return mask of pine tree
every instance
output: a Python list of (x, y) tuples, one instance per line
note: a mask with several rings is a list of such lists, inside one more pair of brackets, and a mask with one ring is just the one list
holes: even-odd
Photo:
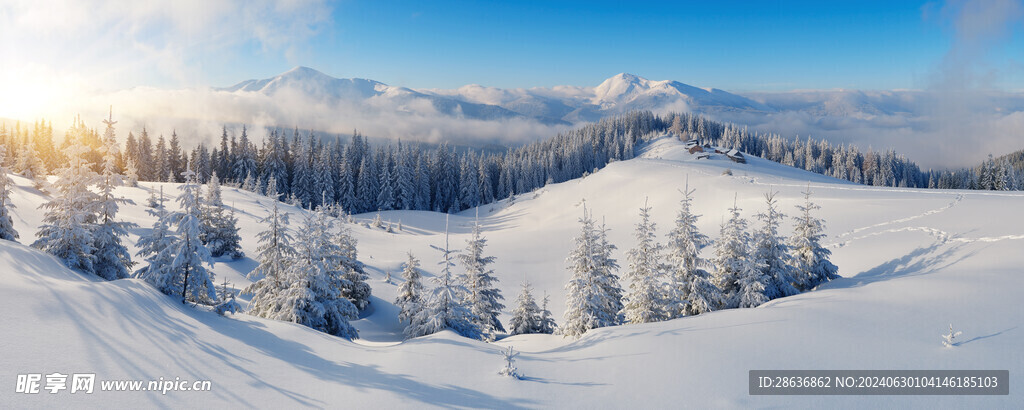
[(785, 216), (777, 209), (776, 193), (766, 193), (765, 198), (767, 207), (766, 212), (757, 214), (756, 218), (762, 221), (763, 225), (753, 236), (754, 243), (753, 258), (764, 262), (762, 272), (766, 278), (764, 294), (769, 300), (792, 295), (800, 293), (793, 285), (793, 269), (788, 247), (784, 244), (784, 240), (778, 232), (779, 225)]
[(398, 295), (394, 304), (400, 308), (398, 318), (400, 322), (410, 322), (415, 315), (422, 309), (423, 299), (423, 286), (421, 283), (421, 274), (419, 270), (420, 261), (409, 251), (408, 259), (403, 268), (402, 276), (405, 281), (399, 286)]
[(139, 250), (136, 255), (144, 258), (147, 264), (136, 271), (134, 277), (145, 280), (161, 291), (167, 294), (174, 294), (176, 288), (168, 281), (174, 277), (170, 272), (170, 268), (175, 256), (172, 252), (171, 246), (178, 240), (171, 228), (172, 216), (166, 209), (164, 203), (163, 187), (161, 186), (160, 192), (155, 209), (146, 211), (157, 218), (149, 234), (140, 237), (137, 243)]
[(17, 174), (27, 178), (32, 179), (34, 183), (37, 187), (42, 186), (45, 181), (46, 172), (46, 168), (32, 144), (26, 142), (21, 147), (15, 161), (14, 170)]
[(625, 276), (630, 280), (629, 290), (624, 297), (624, 307), (621, 313), (627, 323), (647, 323), (665, 320), (668, 316), (668, 309), (661, 291), (662, 278), (667, 268), (661, 264), (662, 245), (656, 242), (656, 224), (650, 220), (650, 208), (645, 201), (645, 205), (640, 210), (640, 221), (637, 225), (634, 237), (637, 241), (636, 246), (628, 252), (629, 270)]
[(138, 153), (138, 162), (137, 164), (140, 168), (140, 179), (147, 181), (156, 181), (156, 172), (154, 169), (155, 159), (152, 140), (149, 136), (146, 128), (144, 126), (139, 139)]
[(172, 130), (172, 136), (169, 141), (169, 145), (167, 153), (167, 166), (170, 176), (167, 182), (181, 182), (180, 176), (186, 167), (186, 158), (181, 149), (178, 137), (175, 131)]
[(724, 298), (723, 308), (734, 308), (739, 307), (742, 294), (740, 279), (744, 277), (745, 270), (749, 267), (748, 261), (751, 257), (749, 250), (750, 236), (747, 230), (747, 221), (740, 217), (740, 208), (734, 204), (729, 210), (730, 218), (721, 225), (720, 237), (715, 243), (715, 256), (713, 261), (715, 269), (714, 276), (718, 286), (722, 290)]
[(312, 192), (314, 188), (310, 146), (313, 142), (304, 143), (302, 139), (298, 137), (297, 130), (296, 135), (297, 140), (294, 149), (293, 161), (294, 167), (292, 175), (291, 192), (300, 202), (299, 206), (306, 207), (310, 207), (312, 203), (314, 195), (319, 197), (319, 194)]
[(287, 227), (289, 223), (289, 213), (280, 213), (279, 198), (276, 187), (276, 179), (271, 177), (267, 187), (267, 193), (271, 200), (271, 209), (267, 217), (261, 219), (259, 223), (268, 228), (257, 235), (259, 245), (257, 248), (259, 265), (246, 276), (251, 279), (260, 279), (270, 277), (272, 281), (281, 281), (284, 277), (288, 260), (294, 256), (295, 251), (291, 244), (293, 239)]
[(241, 259), (245, 254), (241, 249), (240, 243), (241, 239), (238, 232), (237, 221), (233, 214), (226, 214), (221, 194), (219, 179), (214, 171), (207, 184), (207, 194), (203, 202), (203, 210), (201, 215), (202, 227), (201, 241), (209, 248), (212, 257), (228, 256), (233, 259)]
[(839, 277), (837, 273), (838, 268), (829, 261), (830, 250), (821, 245), (821, 240), (825, 237), (824, 230), (824, 221), (812, 216), (811, 212), (821, 208), (810, 200), (812, 193), (808, 184), (808, 189), (804, 192), (805, 198), (804, 204), (796, 206), (800, 214), (796, 219), (793, 235), (789, 239), (788, 245), (794, 261), (794, 272), (793, 276), (796, 288), (801, 291), (806, 291), (812, 289), (820, 284)]
[(379, 185), (376, 173), (376, 168), (370, 155), (366, 155), (363, 159), (359, 169), (357, 188), (357, 208), (356, 212), (368, 212), (378, 210), (377, 201), (377, 197), (379, 193)]
[(121, 177), (117, 172), (115, 163), (118, 152), (118, 145), (115, 138), (113, 125), (117, 122), (112, 120), (112, 116), (103, 122), (107, 125), (103, 140), (103, 163), (102, 174), (98, 180), (100, 195), (98, 199), (99, 220), (93, 229), (93, 267), (96, 275), (108, 280), (122, 279), (130, 276), (131, 269), (135, 264), (131, 259), (130, 254), (125, 246), (121, 242), (121, 238), (128, 235), (127, 229), (135, 224), (115, 221), (119, 204), (127, 203), (134, 204), (130, 200), (115, 197), (113, 192), (114, 186), (120, 183)]
[(529, 282), (522, 283), (522, 290), (517, 300), (516, 307), (513, 311), (513, 316), (509, 324), (509, 330), (511, 335), (541, 333), (541, 327), (542, 313), (531, 293), (531, 288)]
[(207, 270), (204, 264), (213, 267), (213, 262), (209, 249), (202, 244), (201, 239), (202, 232), (201, 223), (202, 203), (201, 196), (201, 188), (196, 179), (196, 174), (190, 170), (186, 170), (182, 175), (185, 181), (179, 188), (182, 192), (177, 199), (180, 205), (181, 211), (175, 214), (174, 219), (177, 225), (176, 229), (178, 241), (172, 247), (175, 258), (171, 265), (171, 270), (176, 275), (180, 275), (182, 279), (181, 295), (183, 299), (199, 303), (210, 303), (216, 299), (215, 290), (213, 283), (213, 273)]
[(372, 289), (366, 281), (369, 277), (365, 272), (362, 262), (358, 262), (357, 241), (349, 228), (343, 226), (332, 238), (334, 245), (338, 248), (335, 269), (339, 271), (344, 282), (340, 293), (351, 302), (359, 310), (365, 309), (370, 303)]
[(700, 256), (700, 250), (711, 242), (706, 235), (700, 233), (696, 225), (699, 216), (691, 211), (693, 190), (689, 189), (687, 184), (683, 191), (683, 198), (680, 203), (680, 209), (677, 214), (675, 226), (669, 235), (668, 248), (668, 259), (671, 265), (671, 277), (666, 297), (671, 301), (670, 312), (673, 318), (710, 312), (716, 309), (723, 304), (723, 297), (720, 290), (711, 282), (709, 273), (704, 269), (710, 264)]
[(545, 334), (553, 334), (557, 330), (557, 326), (551, 312), (548, 308), (549, 297), (546, 293), (542, 301), (541, 309), (541, 313), (538, 333)]
[(285, 292), (291, 286), (288, 282), (289, 266), (296, 257), (296, 250), (292, 247), (293, 239), (287, 227), (289, 214), (281, 213), (276, 191), (276, 181), (272, 176), (268, 186), (268, 192), (271, 196), (272, 207), (268, 216), (259, 222), (268, 228), (258, 234), (259, 245), (257, 249), (259, 263), (255, 269), (249, 273), (248, 277), (257, 280), (245, 289), (244, 293), (253, 295), (248, 305), (250, 315), (271, 318), (278, 308), (288, 302), (281, 299)]
[(314, 164), (314, 174), (313, 183), (314, 203), (318, 205), (321, 204), (328, 206), (334, 204), (336, 200), (335, 185), (330, 164), (330, 154), (327, 149), (323, 149), (316, 157), (313, 162)]
[(381, 170), (379, 179), (380, 191), (376, 199), (376, 201), (380, 210), (389, 210), (396, 209), (396, 203), (394, 189), (394, 179), (390, 170), (390, 168), (387, 163), (379, 165)]
[(410, 149), (408, 153), (399, 149), (399, 157), (397, 158), (396, 177), (396, 194), (397, 209), (407, 210), (418, 209), (416, 203), (416, 191), (415, 162)]
[(153, 180), (156, 181), (167, 181), (168, 177), (172, 175), (168, 165), (166, 142), (162, 134), (158, 138), (154, 151)]
[[(234, 159), (232, 166), (232, 176), (236, 182), (243, 181), (247, 178), (251, 178), (253, 182), (258, 174), (254, 149), (247, 136), (247, 130), (244, 125), (236, 147), (232, 152)], [(255, 191), (252, 188), (252, 182), (246, 190)]]
[(620, 286), (620, 279), (616, 272), (620, 269), (616, 259), (612, 258), (612, 253), (617, 247), (608, 241), (608, 233), (610, 229), (607, 228), (602, 217), (602, 225), (596, 232), (597, 240), (597, 251), (594, 257), (596, 264), (598, 276), (598, 284), (602, 293), (608, 296), (610, 302), (609, 311), (617, 323), (621, 323), (621, 317), (617, 315), (624, 307), (622, 300), (623, 291)]
[(271, 132), (267, 142), (267, 151), (263, 163), (263, 169), (262, 180), (269, 182), (270, 178), (275, 178), (277, 185), (276, 193), (288, 193), (287, 185), (288, 167), (286, 162), (287, 152), (286, 147), (276, 130)]
[(218, 304), (214, 306), (214, 312), (221, 316), (223, 316), (229, 312), (233, 314), (238, 312), (241, 308), (240, 304), (237, 303), (236, 298), (236, 292), (229, 290), (227, 286), (229, 283), (225, 278), (222, 284), (219, 296)]
[(289, 265), (285, 282), (288, 286), (275, 298), (277, 303), (267, 304), (264, 317), (298, 323), (326, 333), (352, 339), (358, 337), (358, 332), (348, 321), (359, 316), (356, 307), (346, 298), (341, 295), (343, 280), (337, 271), (333, 268), (337, 263), (334, 259), (339, 251), (331, 242), (329, 233), (332, 224), (321, 207), (315, 212), (308, 214), (296, 240), (296, 256)]
[(10, 209), (15, 207), (10, 197), (12, 192), (10, 188), (13, 183), (7, 175), (8, 171), (4, 166), (5, 160), (5, 147), (0, 144), (0, 240), (16, 241), (20, 236), (14, 227), (10, 212)]
[(129, 157), (126, 162), (126, 166), (125, 175), (126, 179), (125, 182), (125, 186), (130, 187), (137, 187), (139, 179), (139, 173), (137, 164), (135, 159)]
[(245, 177), (242, 181), (243, 181), (241, 187), (243, 190), (251, 192), (256, 192), (257, 187), (256, 182), (253, 178), (253, 174), (249, 172)]
[(67, 166), (57, 171), (59, 177), (52, 185), (55, 197), (40, 207), (47, 209), (42, 225), (37, 233), (38, 238), (31, 246), (55, 256), (70, 268), (89, 273), (94, 273), (93, 226), (96, 222), (99, 200), (99, 196), (88, 188), (97, 182), (98, 175), (92, 170), (92, 164), (83, 157), (90, 149), (72, 136), (71, 144), (63, 150), (68, 158)]
[(605, 239), (604, 231), (596, 228), (593, 220), (584, 207), (584, 216), (580, 218), (581, 232), (575, 239), (576, 246), (567, 259), (572, 277), (566, 286), (567, 292), (565, 322), (561, 329), (563, 335), (567, 336), (580, 337), (588, 330), (596, 328), (615, 325), (619, 323), (618, 313), (622, 308), (620, 293), (613, 290), (618, 288), (614, 274), (609, 275), (615, 262), (606, 255), (611, 251)]
[(197, 182), (195, 173), (188, 169), (183, 174), (185, 183), (178, 187), (182, 192), (177, 199), (182, 209), (178, 212), (162, 215), (156, 224), (166, 224), (165, 219), (176, 225), (175, 235), (164, 234), (159, 238), (156, 231), (166, 230), (166, 227), (155, 226), (151, 241), (147, 240), (140, 253), (148, 256), (149, 266), (140, 271), (137, 275), (155, 286), (159, 290), (168, 295), (180, 295), (182, 302), (191, 301), (196, 303), (211, 304), (217, 300), (212, 274), (204, 264), (212, 267), (213, 263), (209, 250), (201, 244), (201, 213), (200, 186)]
[(498, 318), (504, 305), (498, 301), (504, 299), (494, 283), (498, 281), (494, 274), (493, 270), (487, 267), (495, 261), (494, 256), (482, 256), (487, 241), (482, 236), (478, 217), (474, 224), (471, 236), (467, 241), (465, 252), (457, 256), (466, 272), (459, 278), (467, 290), (465, 304), (469, 307), (479, 329), (487, 340), (494, 340), (496, 332), (505, 330)]
[(442, 253), (443, 259), (441, 263), (442, 268), (440, 276), (434, 278), (435, 285), (421, 310), (415, 314), (405, 331), (406, 338), (412, 338), (432, 334), (449, 329), (464, 337), (479, 340), (482, 336), (480, 330), (470, 309), (461, 302), (465, 299), (466, 289), (454, 279), (450, 269), (455, 265), (451, 260), (454, 252), (449, 248), (447, 222), (446, 218), (445, 248), (433, 247)]
[(765, 295), (768, 278), (763, 272), (765, 264), (751, 255), (740, 261), (739, 277), (737, 281), (738, 287), (738, 292), (736, 298), (738, 300), (737, 307), (742, 308), (752, 308), (761, 305), (770, 299)]

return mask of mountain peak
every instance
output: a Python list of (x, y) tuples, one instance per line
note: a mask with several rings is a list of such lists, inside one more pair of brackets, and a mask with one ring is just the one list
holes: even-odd
[(594, 89), (595, 95), (594, 102), (602, 106), (614, 103), (627, 96), (648, 90), (650, 87), (650, 81), (641, 77), (627, 73), (621, 73), (607, 79)]
[(630, 73), (623, 72), (616, 75), (605, 81), (614, 80), (622, 82), (634, 83), (647, 81), (647, 79), (638, 76)]
[(275, 77), (282, 78), (298, 78), (302, 79), (307, 78), (316, 78), (321, 77), (334, 78), (322, 72), (312, 68), (304, 66), (297, 66)]

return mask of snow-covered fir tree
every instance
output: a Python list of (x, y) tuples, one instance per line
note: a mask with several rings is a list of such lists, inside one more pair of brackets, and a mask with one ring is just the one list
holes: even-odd
[(737, 297), (738, 301), (737, 307), (742, 308), (751, 308), (756, 307), (770, 300), (766, 295), (766, 283), (770, 280), (763, 272), (765, 264), (760, 260), (756, 258), (752, 254), (741, 261), (738, 283), (739, 288)]
[(165, 274), (174, 257), (169, 250), (170, 246), (175, 240), (174, 234), (171, 230), (171, 216), (164, 206), (163, 186), (155, 200), (156, 205), (147, 212), (157, 218), (148, 234), (140, 237), (137, 243), (139, 250), (136, 255), (144, 258), (147, 264), (135, 272), (134, 277), (143, 279), (160, 289), (164, 286), (163, 280), (169, 276)]
[(202, 212), (201, 187), (196, 178), (196, 174), (191, 170), (187, 170), (181, 174), (185, 182), (178, 187), (183, 192), (176, 197), (180, 207), (180, 212), (175, 213), (173, 217), (176, 224), (177, 241), (173, 244), (171, 248), (175, 258), (171, 264), (170, 270), (174, 276), (170, 283), (178, 283), (177, 276), (181, 277), (181, 294), (183, 299), (199, 303), (210, 303), (216, 299), (215, 288), (213, 284), (213, 273), (205, 267), (214, 265), (209, 249), (202, 244), (201, 216)]
[(716, 309), (723, 304), (723, 297), (720, 289), (712, 283), (710, 274), (704, 268), (710, 264), (700, 256), (700, 251), (712, 241), (699, 231), (696, 225), (699, 216), (691, 210), (694, 190), (689, 189), (688, 183), (683, 191), (683, 198), (680, 202), (680, 208), (677, 213), (675, 227), (669, 232), (667, 257), (670, 265), (670, 279), (666, 298), (670, 300), (670, 314), (672, 318), (709, 312)]
[(541, 327), (542, 313), (533, 296), (529, 282), (522, 283), (522, 290), (516, 302), (516, 306), (512, 313), (512, 318), (509, 323), (509, 331), (511, 335), (541, 333)]
[(243, 190), (251, 192), (256, 192), (256, 188), (257, 186), (252, 173), (248, 173), (243, 180), (241, 187)]
[(499, 370), (498, 374), (504, 376), (516, 379), (521, 379), (523, 376), (518, 373), (518, 370), (515, 365), (515, 358), (520, 353), (514, 351), (513, 346), (508, 346), (508, 349), (502, 351), (503, 358), (505, 359), (505, 366)]
[(247, 179), (250, 181), (247, 190), (254, 191), (254, 182), (257, 175), (258, 175), (255, 150), (249, 140), (247, 133), (247, 128), (243, 126), (239, 139), (236, 146), (232, 151), (232, 155), (234, 162), (231, 166), (231, 176), (235, 182), (241, 182)]
[(625, 277), (630, 281), (629, 289), (623, 298), (624, 306), (621, 312), (625, 321), (629, 323), (647, 323), (665, 320), (668, 316), (668, 307), (662, 291), (662, 281), (667, 267), (661, 263), (664, 246), (656, 241), (656, 224), (650, 220), (650, 208), (645, 201), (645, 205), (640, 210), (640, 221), (636, 226), (634, 237), (637, 241), (635, 246), (627, 252), (627, 260), (630, 265)]
[(332, 170), (330, 156), (330, 151), (323, 150), (312, 159), (313, 165), (313, 181), (314, 205), (321, 205), (328, 206), (336, 203), (335, 183)]
[[(137, 275), (153, 285), (159, 290), (168, 295), (180, 295), (183, 302), (188, 301), (206, 304), (210, 304), (217, 300), (213, 280), (213, 273), (209, 271), (205, 265), (212, 267), (213, 261), (208, 249), (200, 242), (201, 226), (200, 216), (201, 210), (200, 187), (195, 178), (195, 173), (190, 170), (183, 172), (185, 183), (178, 187), (182, 192), (177, 199), (181, 208), (179, 212), (163, 214), (154, 227), (154, 231), (147, 243), (142, 245), (140, 255), (147, 255), (148, 266), (140, 270)], [(167, 230), (165, 219), (176, 226), (174, 235), (161, 232)], [(162, 208), (157, 212), (166, 212)]]
[(312, 169), (312, 155), (311, 148), (312, 140), (307, 142), (303, 139), (298, 137), (298, 132), (296, 129), (296, 140), (293, 146), (293, 154), (292, 159), (293, 163), (292, 180), (290, 185), (291, 189), (291, 195), (295, 197), (298, 201), (298, 206), (309, 207), (313, 200), (314, 196), (319, 197), (319, 193), (313, 193), (313, 183), (314, 173)]
[[(623, 291), (620, 285), (620, 278), (617, 274), (620, 267), (612, 255), (617, 246), (609, 242), (608, 237), (609, 228), (605, 224), (604, 218), (602, 218), (602, 225), (596, 230), (597, 244), (597, 251), (594, 257), (595, 263), (600, 280), (598, 282), (601, 290), (608, 298), (611, 303), (612, 312), (621, 312), (623, 308)], [(620, 315), (616, 315), (616, 319), (620, 324), (622, 320)]]
[(399, 142), (398, 158), (396, 165), (396, 201), (397, 209), (401, 209), (405, 210), (416, 209), (416, 198), (417, 190), (415, 184), (416, 182), (415, 161), (412, 150), (407, 148), (403, 150)]
[(139, 179), (139, 172), (137, 164), (134, 158), (127, 158), (125, 165), (125, 186), (130, 187), (137, 187)]
[(372, 155), (366, 155), (363, 159), (359, 167), (359, 172), (356, 186), (357, 194), (357, 208), (358, 212), (365, 212), (378, 210), (376, 199), (379, 193), (379, 182), (376, 173), (376, 167)]
[(245, 255), (241, 249), (239, 231), (237, 220), (232, 213), (225, 212), (218, 175), (214, 172), (207, 183), (207, 191), (203, 203), (203, 210), (201, 215), (202, 241), (209, 249), (213, 257), (227, 256), (233, 259), (240, 259)]
[(793, 285), (793, 269), (789, 252), (784, 239), (778, 232), (779, 226), (785, 215), (780, 212), (775, 197), (776, 193), (765, 193), (766, 208), (765, 212), (757, 214), (756, 218), (762, 222), (761, 227), (753, 235), (754, 246), (753, 258), (764, 262), (762, 272), (766, 278), (764, 294), (769, 300), (797, 294), (798, 290)]
[(950, 348), (958, 345), (961, 343), (956, 342), (956, 338), (962, 334), (962, 331), (954, 331), (952, 324), (950, 324), (948, 333), (942, 335), (942, 343), (944, 347)]
[[(46, 171), (46, 166), (40, 158), (38, 153), (34, 148), (34, 144), (26, 142), (21, 147), (16, 156), (14, 168), (15, 173), (24, 177), (32, 179), (36, 187), (42, 186), (45, 182)], [(71, 129), (79, 128), (76, 126)]]
[(796, 288), (801, 291), (806, 291), (812, 289), (820, 284), (839, 277), (837, 273), (838, 268), (829, 261), (830, 251), (821, 244), (821, 240), (825, 237), (824, 230), (824, 221), (815, 217), (810, 213), (821, 208), (810, 199), (812, 193), (808, 184), (805, 194), (805, 202), (797, 207), (799, 215), (795, 217), (796, 221), (793, 234), (789, 239), (788, 244), (793, 260), (794, 271), (793, 276)]
[(409, 251), (408, 259), (404, 265), (403, 270), (401, 275), (404, 281), (398, 288), (398, 295), (395, 301), (395, 305), (400, 309), (398, 316), (399, 322), (409, 322), (422, 308), (424, 292), (421, 280), (422, 276), (419, 269), (420, 263), (418, 259)]
[(565, 318), (561, 331), (564, 336), (581, 337), (587, 330), (619, 324), (618, 312), (622, 309), (621, 292), (614, 274), (615, 262), (610, 256), (610, 248), (603, 229), (599, 230), (584, 206), (584, 216), (580, 218), (581, 232), (574, 240), (576, 245), (567, 259), (569, 270), (572, 276), (565, 288), (567, 292)]
[(115, 161), (119, 151), (118, 145), (115, 138), (113, 126), (116, 122), (111, 118), (103, 121), (107, 126), (103, 139), (103, 158), (102, 173), (97, 180), (99, 189), (98, 208), (99, 215), (97, 223), (93, 228), (93, 251), (94, 259), (93, 264), (94, 272), (97, 276), (109, 280), (126, 278), (130, 276), (131, 269), (135, 264), (131, 259), (130, 254), (120, 239), (128, 234), (127, 229), (135, 225), (131, 223), (117, 221), (116, 216), (119, 204), (133, 203), (129, 200), (115, 196), (113, 192), (115, 186), (120, 184), (122, 178), (117, 172)]
[(751, 276), (750, 269), (760, 269), (760, 264), (753, 260), (750, 251), (750, 235), (747, 231), (747, 221), (740, 216), (740, 208), (735, 204), (729, 210), (730, 218), (722, 223), (719, 239), (715, 243), (715, 254), (713, 262), (715, 268), (714, 277), (718, 287), (722, 290), (724, 302), (722, 308), (735, 308), (740, 306), (741, 300), (745, 293), (744, 289), (750, 290), (753, 285), (749, 283), (745, 289), (740, 280)]
[(545, 334), (552, 334), (556, 332), (557, 326), (552, 314), (548, 308), (549, 300), (550, 299), (549, 295), (545, 294), (542, 300), (541, 309), (541, 313), (538, 333)]
[(495, 256), (484, 256), (484, 249), (487, 241), (482, 235), (478, 217), (464, 251), (457, 256), (464, 269), (464, 273), (459, 278), (467, 290), (464, 303), (468, 306), (486, 340), (494, 340), (496, 332), (501, 332), (505, 330), (498, 318), (504, 305), (499, 302), (504, 299), (496, 285), (497, 280), (492, 269), (487, 266), (495, 262)]
[(450, 269), (455, 266), (452, 260), (453, 252), (449, 246), (447, 219), (446, 218), (445, 248), (435, 247), (442, 255), (441, 274), (433, 279), (435, 285), (425, 300), (422, 309), (416, 313), (404, 332), (407, 339), (436, 333), (446, 329), (450, 329), (462, 336), (473, 339), (479, 339), (483, 336), (470, 309), (464, 304), (466, 289), (454, 277)]
[(370, 285), (365, 281), (369, 278), (365, 272), (363, 263), (358, 260), (357, 241), (348, 227), (343, 225), (336, 234), (332, 236), (333, 243), (337, 248), (336, 264), (333, 268), (340, 272), (343, 283), (341, 294), (354, 304), (358, 310), (363, 310), (369, 305), (372, 292)]
[(271, 195), (271, 209), (267, 217), (261, 220), (260, 224), (268, 228), (258, 234), (258, 266), (248, 274), (248, 278), (256, 280), (242, 292), (253, 295), (248, 305), (250, 315), (270, 318), (284, 302), (280, 299), (284, 296), (284, 291), (289, 288), (288, 278), (289, 266), (296, 257), (296, 252), (292, 245), (293, 239), (287, 226), (289, 214), (280, 211), (275, 178), (271, 177), (266, 191)]
[(63, 150), (68, 159), (67, 165), (57, 171), (58, 178), (52, 185), (54, 197), (40, 207), (46, 209), (42, 225), (37, 233), (38, 239), (31, 246), (55, 256), (70, 268), (89, 273), (94, 273), (93, 236), (93, 228), (97, 218), (99, 198), (89, 187), (97, 182), (98, 176), (84, 155), (91, 150), (81, 142), (75, 133), (69, 136), (71, 144)]
[(379, 210), (391, 210), (396, 208), (396, 202), (394, 189), (395, 181), (392, 176), (391, 167), (386, 163), (380, 165), (380, 171), (379, 182), (380, 190), (376, 201)]
[(321, 206), (315, 212), (308, 214), (301, 229), (297, 233), (295, 245), (296, 257), (290, 261), (284, 282), (287, 286), (280, 294), (261, 304), (261, 312), (264, 317), (298, 323), (326, 333), (352, 339), (358, 337), (358, 332), (348, 321), (358, 318), (358, 309), (340, 293), (344, 285), (344, 280), (336, 269), (339, 250), (332, 242), (330, 232), (333, 224)]
[(12, 192), (10, 188), (13, 183), (8, 176), (8, 170), (4, 167), (5, 159), (5, 147), (0, 144), (0, 240), (16, 241), (20, 236), (13, 226), (13, 221), (10, 213), (10, 209), (15, 207), (11, 200), (10, 196)]

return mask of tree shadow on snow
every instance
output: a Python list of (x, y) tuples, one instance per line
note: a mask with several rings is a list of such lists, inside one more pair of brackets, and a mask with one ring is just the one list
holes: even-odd
[(818, 287), (817, 289), (833, 289), (854, 288), (863, 286), (873, 283), (897, 278), (924, 275), (948, 268), (976, 254), (977, 251), (960, 254), (966, 244), (958, 244), (945, 247), (946, 243), (939, 241), (929, 246), (919, 247), (901, 257), (895, 258), (851, 277), (835, 279)]
[(998, 336), (1006, 332), (1014, 330), (1019, 326), (1015, 326), (1010, 328), (990, 334), (982, 336), (978, 336), (971, 339), (960, 342), (954, 343), (954, 346), (959, 346), (976, 341)]
[[(220, 369), (229, 368), (241, 375), (231, 377), (256, 388), (276, 392), (302, 406), (325, 407), (336, 405), (278, 384), (256, 369), (266, 369), (268, 365), (291, 366), (326, 384), (336, 384), (360, 390), (371, 389), (394, 393), (425, 404), (453, 407), (464, 406), (495, 408), (517, 408), (506, 400), (467, 388), (448, 385), (438, 386), (417, 381), (412, 376), (385, 372), (379, 366), (340, 362), (324, 358), (304, 344), (280, 338), (259, 321), (221, 317), (211, 312), (179, 303), (177, 298), (161, 294), (144, 282), (137, 280), (121, 280), (112, 282), (81, 284), (94, 288), (82, 293), (95, 299), (85, 306), (73, 303), (54, 288), (45, 287), (53, 295), (46, 304), (49, 311), (57, 310), (68, 317), (80, 336), (68, 335), (67, 339), (81, 342), (96, 341), (85, 347), (95, 353), (89, 356), (90, 365), (102, 379), (125, 378), (150, 379), (165, 376), (217, 381)], [(223, 387), (209, 392), (224, 400), (245, 407), (256, 407), (260, 404)], [(202, 333), (215, 332), (236, 343), (212, 343)], [(311, 331), (307, 336), (328, 339), (330, 343), (347, 344), (346, 340)], [(244, 351), (248, 348), (265, 358), (255, 363)], [(185, 374), (152, 374), (153, 369), (167, 369)], [(158, 401), (162, 396), (145, 395), (155, 406), (167, 405)], [(319, 388), (314, 384), (298, 383), (314, 391)], [(519, 402), (522, 406), (538, 405), (533, 401)], [(359, 345), (352, 345), (352, 354), (358, 354)], [(127, 338), (113, 332), (118, 328)], [(138, 350), (138, 346), (158, 346)]]
[(569, 386), (592, 387), (602, 386), (606, 386), (606, 383), (584, 382), (560, 382), (538, 377), (523, 376), (519, 379), (523, 381), (534, 382), (544, 384), (549, 384)]

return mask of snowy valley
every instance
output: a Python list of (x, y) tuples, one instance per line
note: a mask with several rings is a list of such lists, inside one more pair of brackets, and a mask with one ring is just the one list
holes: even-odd
[[(28, 247), (43, 220), (39, 206), (50, 199), (28, 179), (11, 175), (14, 228), (21, 234), (20, 244), (0, 240), (0, 309), (4, 309), (0, 346), (10, 353), (0, 385), (15, 386), (17, 374), (94, 372), (100, 380), (167, 379), (211, 380), (212, 391), (102, 392), (75, 398), (77, 405), (91, 407), (187, 407), (199, 403), (229, 407), (397, 407), (578, 408), (613, 407), (674, 408), (798, 407), (805, 408), (923, 407), (1020, 408), (1021, 383), (1024, 312), (1020, 306), (1024, 235), (1024, 193), (872, 187), (850, 183), (747, 155), (745, 164), (734, 163), (721, 154), (699, 160), (677, 139), (668, 135), (637, 147), (635, 158), (613, 162), (596, 172), (453, 214), (402, 210), (379, 212), (393, 232), (371, 226), (378, 213), (362, 213), (340, 223), (351, 229), (373, 293), (369, 307), (352, 323), (360, 337), (351, 341), (295, 324), (237, 313), (220, 316), (163, 294), (139, 278), (106, 282), (69, 270), (53, 257)], [(566, 305), (567, 261), (585, 209), (606, 227), (623, 275), (640, 207), (650, 206), (658, 241), (664, 243), (686, 188), (694, 189), (693, 206), (700, 231), (715, 240), (730, 208), (738, 206), (742, 217), (755, 226), (754, 214), (765, 211), (763, 194), (774, 191), (785, 218), (780, 232), (788, 237), (804, 191), (810, 189), (826, 224), (825, 243), (841, 276), (811, 291), (770, 301), (755, 308), (728, 309), (656, 323), (621, 325), (590, 330), (578, 339), (554, 334), (504, 336), (492, 343), (464, 338), (450, 331), (405, 340), (395, 301), (408, 251), (418, 256), (425, 278), (437, 277), (447, 228), (452, 249), (463, 249), (478, 219), (506, 307), (498, 318), (507, 326), (522, 282), (529, 281), (538, 300), (547, 294), (555, 321), (562, 325)], [(763, 369), (1009, 369), (1011, 396), (748, 396), (747, 371)], [(256, 267), (257, 236), (272, 204), (268, 197), (225, 186), (222, 201), (238, 217), (244, 259), (217, 258), (213, 268), (217, 285), (226, 280), (236, 291), (252, 283), (245, 275)], [(140, 182), (138, 187), (117, 187), (114, 193), (135, 202), (121, 205), (119, 219), (137, 224), (125, 240), (132, 255), (155, 221), (145, 203), (162, 187), (165, 195), (178, 196), (177, 183)], [(62, 406), (68, 393), (19, 395), (0, 392), (0, 407), (47, 408)], [(515, 348), (519, 380), (499, 375), (508, 346)], [(291, 230), (299, 228), (305, 210), (282, 203), (282, 211), (291, 214)], [(950, 325), (963, 332), (953, 347), (943, 346), (941, 337)], [(242, 294), (239, 301), (244, 309), (250, 296)], [(701, 255), (711, 258), (710, 246)]]

